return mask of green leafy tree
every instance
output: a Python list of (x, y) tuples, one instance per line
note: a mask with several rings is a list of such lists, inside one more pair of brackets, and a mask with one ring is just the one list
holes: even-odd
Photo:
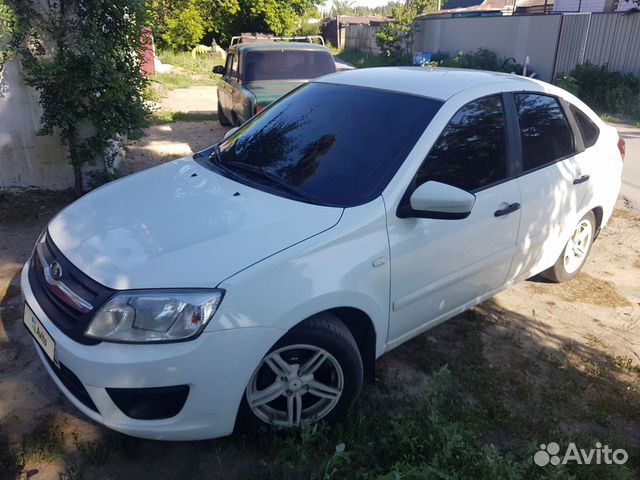
[(156, 40), (160, 47), (182, 50), (190, 48), (201, 42), (206, 35), (212, 32), (218, 43), (227, 44), (232, 36), (244, 32), (268, 32), (285, 36), (294, 35), (307, 27), (304, 23), (305, 19), (318, 15), (317, 6), (322, 2), (319, 0), (148, 0), (149, 13)]
[(76, 192), (81, 193), (83, 188), (82, 165), (103, 156), (110, 140), (120, 135), (133, 135), (144, 125), (147, 110), (141, 97), (146, 81), (140, 71), (143, 28), (146, 22), (145, 0), (51, 0), (48, 4), (39, 0), (21, 0), (13, 4), (18, 18), (18, 27), (14, 40), (14, 44), (20, 57), (25, 81), (38, 91), (43, 111), (40, 134), (59, 133), (62, 141), (68, 148), (70, 162), (73, 168)]
[(4, 63), (10, 59), (13, 54), (13, 50), (11, 43), (16, 24), (16, 18), (12, 9), (2, 0), (0, 0), (0, 72), (4, 64)]
[(331, 15), (347, 15), (356, 13), (356, 8), (358, 8), (353, 5), (353, 1), (349, 0), (333, 0), (333, 6), (331, 10)]
[(162, 48), (169, 48), (173, 50), (188, 50), (199, 44), (208, 33), (225, 27), (228, 23), (228, 19), (237, 13), (240, 7), (238, 0), (147, 0), (149, 20), (153, 30), (156, 43)]
[(397, 61), (410, 53), (413, 40), (413, 32), (415, 28), (414, 21), (417, 16), (437, 9), (437, 0), (413, 0), (406, 3), (391, 3), (387, 4), (391, 7), (391, 15), (396, 21), (383, 25), (376, 33), (376, 42), (381, 51), (381, 55), (387, 58), (388, 61)]

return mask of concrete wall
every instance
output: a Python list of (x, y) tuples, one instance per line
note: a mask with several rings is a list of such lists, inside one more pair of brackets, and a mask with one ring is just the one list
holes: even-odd
[(414, 37), (413, 50), (432, 53), (443, 51), (453, 56), (461, 51), (470, 52), (483, 48), (494, 52), (501, 57), (512, 57), (519, 63), (524, 63), (526, 56), (530, 56), (530, 70), (535, 71), (542, 80), (550, 81), (553, 74), (554, 56), (560, 30), (561, 15), (545, 15), (456, 18), (436, 19), (425, 18), (419, 20)]
[(345, 38), (344, 45), (345, 49), (355, 49), (360, 50), (370, 55), (378, 55), (380, 52), (375, 40), (375, 34), (380, 27), (372, 27), (365, 25), (348, 25), (345, 30)]
[(17, 62), (13, 61), (5, 65), (0, 82), (0, 188), (27, 187), (35, 187), (53, 189), (65, 189), (73, 186), (73, 172), (67, 160), (67, 152), (57, 136), (37, 136), (40, 125), (41, 108), (38, 103), (38, 93), (22, 83)]

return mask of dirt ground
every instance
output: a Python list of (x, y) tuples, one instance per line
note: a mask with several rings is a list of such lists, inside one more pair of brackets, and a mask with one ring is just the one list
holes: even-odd
[[(398, 348), (378, 361), (379, 385), (397, 384), (409, 392), (418, 392), (428, 384), (431, 367), (444, 364), (468, 370), (469, 349), (478, 349), (483, 370), (492, 373), (481, 378), (482, 389), (491, 390), (494, 381), (501, 381), (500, 391), (510, 416), (518, 416), (518, 428), (530, 428), (533, 436), (538, 424), (557, 419), (558, 411), (564, 412), (563, 431), (616, 439), (640, 447), (640, 250), (640, 212), (620, 201), (611, 222), (595, 242), (587, 265), (578, 277), (565, 285), (549, 284), (538, 278), (528, 280)], [(169, 471), (180, 472), (185, 463), (192, 462), (189, 472), (207, 472), (212, 464), (222, 478), (253, 477), (267, 460), (254, 450), (248, 453), (234, 439), (223, 439), (195, 447), (196, 458), (189, 443), (165, 444), (132, 440), (103, 428), (82, 415), (60, 393), (42, 367), (21, 321), (23, 307), (19, 289), (19, 270), (31, 253), (35, 240), (52, 216), (73, 199), (67, 193), (33, 192), (28, 195), (0, 197), (0, 435), (0, 479), (17, 462), (24, 475), (38, 479), (73, 478), (79, 456), (89, 460), (85, 478), (137, 478)], [(218, 140), (226, 130), (214, 122), (178, 123), (150, 127), (145, 138), (129, 146), (124, 171), (128, 174), (203, 148)], [(96, 442), (115, 439), (115, 444), (124, 442), (136, 451), (135, 457), (125, 456), (116, 463), (102, 459)], [(499, 442), (503, 435), (487, 427), (487, 440), (509, 450), (508, 442)], [(522, 418), (529, 418), (532, 425), (522, 426)], [(609, 397), (601, 397), (603, 388), (607, 389)]]

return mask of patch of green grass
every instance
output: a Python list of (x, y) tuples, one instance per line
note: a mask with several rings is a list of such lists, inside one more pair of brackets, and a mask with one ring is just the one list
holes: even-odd
[(175, 73), (158, 73), (153, 76), (152, 80), (161, 84), (165, 89), (169, 90), (181, 88), (187, 88), (198, 85), (212, 86), (216, 84), (216, 80), (212, 78), (210, 79), (201, 79)]
[[(631, 478), (632, 472), (624, 466), (610, 465), (601, 466), (577, 465), (538, 467), (533, 464), (532, 457), (539, 447), (524, 426), (520, 429), (522, 453), (508, 453), (489, 443), (465, 421), (458, 420), (455, 405), (460, 402), (459, 379), (445, 366), (432, 374), (426, 394), (419, 399), (402, 396), (393, 400), (376, 395), (373, 388), (364, 393), (353, 409), (347, 420), (333, 427), (318, 425), (296, 432), (266, 432), (239, 440), (244, 449), (254, 450), (270, 460), (261, 477), (267, 479), (343, 479), (456, 479), (479, 478), (504, 479), (588, 478), (606, 478), (619, 480)], [(477, 415), (484, 410), (485, 404), (466, 404)], [(565, 446), (576, 438), (565, 441), (561, 436), (550, 437)], [(584, 448), (596, 443), (584, 440)]]
[(600, 117), (603, 121), (608, 122), (619, 122), (620, 120), (618, 116), (610, 115), (612, 114), (605, 114), (607, 113), (600, 115)]
[(54, 423), (52, 417), (47, 417), (40, 422), (32, 432), (23, 438), (17, 451), (17, 460), (19, 465), (23, 465), (29, 461), (56, 461), (64, 452), (64, 441), (63, 434), (59, 427)]
[(183, 69), (188, 73), (192, 75), (204, 75), (213, 77), (212, 70), (213, 66), (225, 64), (221, 58), (207, 55), (199, 55), (194, 58), (191, 54), (191, 52), (176, 52), (169, 50), (160, 50), (157, 54), (162, 63), (169, 64)]
[(218, 117), (216, 114), (193, 112), (174, 112), (163, 110), (153, 112), (149, 117), (148, 120), (151, 125), (171, 124), (178, 121), (189, 122), (217, 121)]

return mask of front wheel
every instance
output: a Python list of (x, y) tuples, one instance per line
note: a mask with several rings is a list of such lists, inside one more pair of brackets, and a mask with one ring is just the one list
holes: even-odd
[(261, 361), (251, 378), (245, 392), (240, 409), (239, 421), (242, 426), (251, 427), (262, 425), (289, 428), (305, 426), (321, 420), (332, 422), (342, 417), (351, 405), (359, 392), (363, 379), (363, 366), (357, 345), (350, 331), (338, 318), (331, 314), (321, 314), (307, 320), (291, 330), (274, 346)]
[(589, 212), (579, 222), (554, 266), (541, 273), (542, 276), (555, 283), (561, 283), (572, 279), (580, 272), (584, 265), (591, 248), (596, 228), (596, 222), (593, 212)]

